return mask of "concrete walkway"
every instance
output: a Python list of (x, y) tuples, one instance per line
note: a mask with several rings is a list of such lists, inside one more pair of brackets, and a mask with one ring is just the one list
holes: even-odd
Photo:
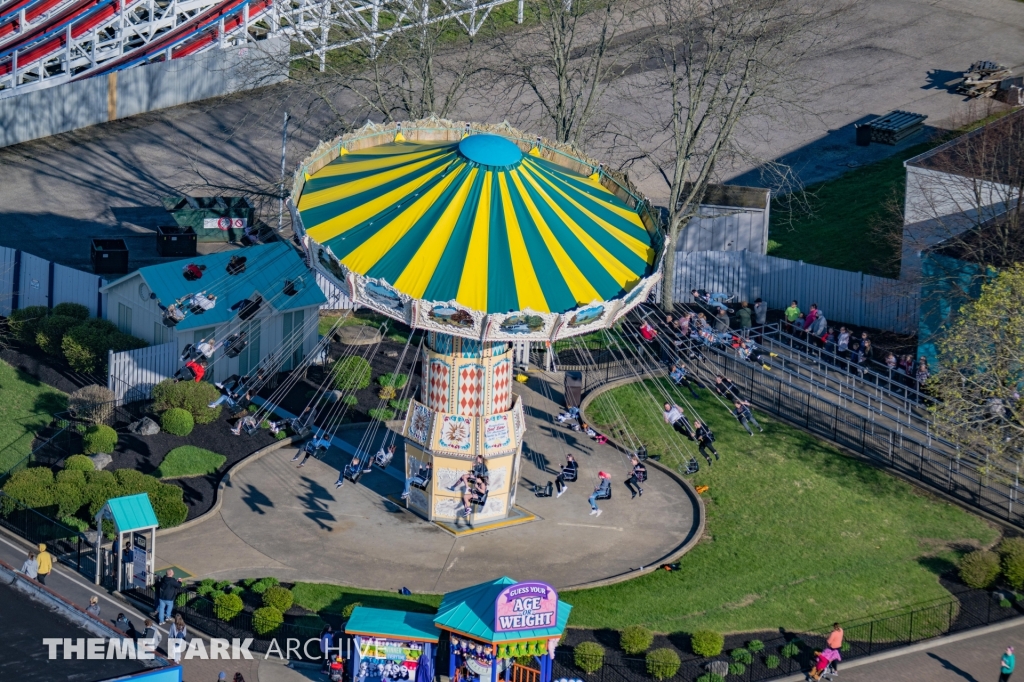
[[(311, 460), (300, 470), (291, 460), (294, 448), (282, 449), (251, 463), (232, 476), (219, 513), (197, 526), (157, 539), (158, 567), (177, 566), (198, 577), (225, 579), (272, 575), (284, 580), (331, 582), (391, 591), (404, 586), (416, 592), (446, 592), (506, 574), (516, 578), (542, 580), (563, 588), (618, 576), (660, 562), (686, 542), (696, 528), (696, 507), (677, 480), (651, 467), (644, 495), (632, 501), (623, 483), (628, 473), (628, 459), (612, 447), (601, 446), (551, 422), (561, 400), (560, 375), (534, 375), (528, 386), (519, 386), (527, 420), (522, 472), (516, 503), (536, 515), (538, 521), (457, 538), (386, 499), (401, 494), (400, 473), (375, 470), (354, 484), (334, 489), (339, 469), (350, 457), (350, 448), (332, 448), (322, 461)], [(573, 452), (581, 464), (580, 480), (560, 498), (536, 498), (531, 485), (550, 482), (567, 452)], [(613, 474), (613, 499), (601, 503), (603, 515), (592, 517), (586, 499), (594, 487), (598, 469)], [(359, 444), (361, 431), (341, 434), (349, 443)]]

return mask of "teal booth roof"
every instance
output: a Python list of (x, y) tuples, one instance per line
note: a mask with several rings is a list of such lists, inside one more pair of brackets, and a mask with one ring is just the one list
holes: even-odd
[(498, 633), (494, 632), (495, 612), (495, 603), (499, 595), (505, 588), (518, 582), (506, 576), (492, 581), (446, 594), (433, 621), (437, 627), (463, 634), (479, 641), (494, 643), (548, 638), (560, 636), (565, 629), (572, 606), (559, 600), (557, 622), (554, 627)]
[(347, 634), (380, 637), (388, 639), (437, 643), (439, 638), (439, 631), (434, 624), (434, 615), (372, 608), (360, 606), (354, 609), (345, 629)]

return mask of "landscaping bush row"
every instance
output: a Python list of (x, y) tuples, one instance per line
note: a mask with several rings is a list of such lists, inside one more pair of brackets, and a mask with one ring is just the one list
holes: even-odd
[(90, 526), (99, 510), (110, 498), (147, 492), (161, 527), (167, 528), (179, 525), (186, 520), (188, 509), (184, 502), (182, 489), (176, 486), (162, 483), (156, 478), (131, 469), (120, 469), (112, 471), (96, 471), (91, 469), (91, 459), (75, 456), (68, 459), (70, 466), (55, 474), (47, 467), (32, 467), (15, 473), (3, 486), (3, 491), (8, 497), (3, 498), (0, 514), (9, 515), (16, 507), (14, 500), (81, 530)]
[(978, 589), (986, 589), (992, 586), (1001, 575), (1007, 585), (1015, 590), (1024, 589), (1024, 538), (1005, 538), (994, 550), (979, 550), (969, 553), (962, 557), (958, 565), (959, 576), (967, 586)]
[(106, 320), (89, 317), (89, 309), (82, 305), (71, 303), (60, 303), (51, 310), (43, 306), (32, 306), (12, 312), (9, 319), (11, 332), (22, 344), (39, 348), (49, 355), (63, 359), (76, 371), (86, 373), (98, 372), (105, 366), (108, 351), (120, 352), (148, 346), (145, 341), (119, 331), (114, 324)]

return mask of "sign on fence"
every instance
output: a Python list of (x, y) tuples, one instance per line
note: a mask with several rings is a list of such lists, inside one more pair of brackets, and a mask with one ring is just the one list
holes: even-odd
[(153, 386), (174, 375), (180, 364), (176, 342), (172, 341), (163, 344), (116, 353), (108, 352), (108, 388), (114, 393), (118, 406), (151, 398)]
[(918, 293), (899, 281), (748, 252), (693, 252), (677, 254), (675, 284), (677, 301), (689, 301), (691, 289), (705, 289), (710, 292), (721, 292), (737, 296), (737, 305), (740, 300), (753, 301), (760, 296), (771, 308), (785, 309), (792, 300), (797, 300), (802, 310), (807, 311), (811, 303), (816, 303), (827, 319), (905, 334), (917, 333)]

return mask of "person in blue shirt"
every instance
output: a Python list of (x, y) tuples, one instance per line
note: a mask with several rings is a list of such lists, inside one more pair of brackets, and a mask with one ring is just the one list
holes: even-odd
[(1008, 647), (1001, 658), (1001, 668), (999, 682), (1008, 682), (1015, 668), (1015, 664), (1014, 647)]
[(684, 386), (689, 389), (694, 398), (700, 398), (694, 389), (694, 385), (697, 381), (688, 376), (688, 371), (684, 363), (680, 363), (678, 366), (674, 365), (670, 367), (670, 377), (674, 384), (678, 386)]

